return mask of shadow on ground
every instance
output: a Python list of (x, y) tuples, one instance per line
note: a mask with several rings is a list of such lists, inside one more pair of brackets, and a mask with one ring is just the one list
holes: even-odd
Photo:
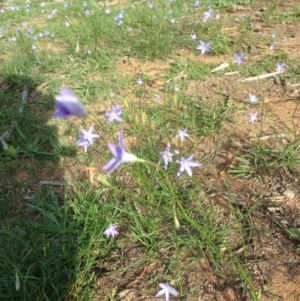
[[(54, 104), (53, 97), (41, 93), (38, 84), (34, 78), (12, 75), (8, 78), (0, 79), (0, 135), (6, 143), (6, 147), (0, 146), (0, 300), (32, 300), (33, 296), (35, 300), (65, 300), (71, 291), (76, 292), (76, 288), (70, 289), (75, 283), (80, 264), (79, 259), (80, 250), (76, 238), (81, 229), (66, 210), (63, 185), (53, 186), (55, 181), (64, 181), (64, 172), (59, 164), (59, 159), (63, 156), (76, 156), (76, 150), (72, 147), (62, 147), (57, 139), (56, 127), (47, 124), (53, 113)], [(41, 186), (41, 181), (45, 181), (54, 182), (49, 185)]]

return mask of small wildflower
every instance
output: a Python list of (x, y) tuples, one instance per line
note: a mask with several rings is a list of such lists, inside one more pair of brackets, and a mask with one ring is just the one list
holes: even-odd
[(218, 20), (221, 18), (221, 14), (217, 14), (215, 18)]
[(173, 158), (172, 157), (177, 154), (179, 154), (179, 151), (177, 150), (171, 151), (171, 145), (172, 144), (168, 143), (166, 148), (165, 151), (161, 152), (160, 151), (160, 155), (164, 163), (164, 169), (167, 170), (169, 163), (173, 162)]
[(241, 53), (235, 53), (234, 55), (234, 59), (240, 66), (244, 61), (244, 55)]
[(154, 3), (153, 2), (149, 2), (148, 5), (148, 6), (150, 9), (154, 8)]
[(182, 143), (185, 137), (189, 137), (189, 134), (187, 134), (187, 129), (183, 130), (179, 129), (178, 131), (178, 135), (177, 133), (176, 138), (179, 138), (181, 141)]
[(249, 95), (248, 102), (252, 104), (259, 102), (258, 101), (257, 96), (253, 94), (249, 93)]
[(269, 47), (269, 49), (273, 51), (275, 47), (274, 44), (270, 44)]
[(111, 10), (109, 8), (105, 8), (105, 14), (110, 14)]
[(110, 150), (114, 157), (114, 158), (109, 161), (102, 169), (105, 170), (110, 170), (110, 173), (114, 171), (121, 163), (133, 163), (137, 161), (143, 162), (144, 160), (138, 158), (134, 155), (126, 152), (126, 151), (124, 147), (123, 137), (123, 133), (121, 129), (119, 136), (119, 146), (109, 143), (108, 146)]
[(70, 23), (69, 22), (65, 22), (65, 26), (68, 27), (70, 26)]
[(108, 238), (112, 237), (113, 238), (118, 235), (119, 235), (119, 232), (117, 230), (117, 225), (111, 224), (110, 224), (108, 228), (104, 231), (104, 235)]
[(74, 115), (78, 117), (86, 117), (87, 113), (84, 107), (75, 94), (71, 91), (65, 88), (61, 88), (60, 91), (60, 95), (56, 96), (55, 99), (56, 99), (55, 106), (57, 110), (52, 117), (57, 118), (59, 117), (64, 118), (71, 115)]
[(257, 112), (255, 113), (249, 113), (249, 121), (253, 126), (254, 122), (258, 119), (258, 113)]
[(139, 84), (139, 86), (143, 85), (144, 82), (143, 81), (140, 77), (136, 82), (138, 86)]
[(131, 27), (127, 27), (126, 31), (129, 33), (132, 32), (132, 28)]
[(159, 283), (159, 285), (161, 289), (156, 295), (156, 297), (161, 297), (159, 296), (165, 295), (165, 300), (168, 301), (169, 301), (170, 295), (173, 295), (174, 297), (178, 297), (179, 294), (170, 284), (166, 283)]
[(155, 93), (154, 95), (156, 100), (159, 100), (161, 98), (161, 94), (157, 94)]
[(32, 45), (32, 50), (36, 50), (38, 48), (34, 45)]
[(95, 138), (97, 138), (101, 136), (93, 133), (94, 126), (93, 126), (87, 131), (83, 129), (80, 129), (80, 131), (84, 134), (79, 137), (80, 139), (78, 143), (78, 146), (83, 146), (86, 154), (87, 151), (87, 148), (93, 144)]
[(277, 34), (275, 33), (274, 33), (271, 35), (273, 39), (277, 38)]
[(121, 19), (117, 21), (116, 24), (117, 26), (121, 26), (124, 22), (123, 19)]
[(196, 33), (193, 33), (191, 36), (191, 38), (194, 42), (197, 38), (197, 37)]
[(179, 177), (185, 170), (189, 176), (192, 177), (192, 171), (191, 167), (199, 167), (203, 165), (201, 163), (192, 161), (194, 156), (195, 155), (191, 155), (189, 158), (185, 159), (186, 158), (181, 158), (181, 160), (177, 160), (176, 163), (180, 164), (180, 168), (178, 174), (177, 172), (177, 177)]
[(212, 13), (213, 11), (210, 7), (209, 10), (206, 12), (204, 12), (204, 19), (203, 20), (205, 24), (212, 16)]
[(283, 64), (277, 64), (277, 66), (276, 71), (282, 73), (286, 70), (284, 62)]
[(122, 114), (122, 110), (121, 106), (117, 105), (114, 105), (111, 110), (111, 111), (106, 113), (106, 117), (108, 117), (107, 123), (111, 123), (115, 120), (121, 122), (123, 122), (123, 119), (119, 116)]
[(206, 52), (209, 52), (210, 50), (210, 42), (206, 43), (200, 40), (200, 44), (196, 47), (196, 49), (201, 51), (201, 55), (202, 55)]
[(86, 53), (89, 55), (93, 54), (91, 53), (93, 52), (89, 49), (87, 49)]

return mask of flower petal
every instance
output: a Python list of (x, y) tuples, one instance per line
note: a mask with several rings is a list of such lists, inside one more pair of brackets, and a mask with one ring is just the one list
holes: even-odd
[(122, 158), (122, 149), (118, 146), (111, 143), (108, 143), (108, 146), (110, 150), (114, 157), (118, 159), (119, 160), (123, 159)]
[(119, 144), (121, 149), (124, 149), (123, 138), (123, 133), (121, 128), (119, 136)]
[(120, 164), (120, 160), (119, 162), (118, 160), (114, 158), (110, 160), (106, 165), (101, 168), (104, 170), (106, 170), (111, 169), (112, 171), (117, 168)]
[(120, 159), (121, 163), (132, 163), (136, 162), (137, 158), (135, 155), (128, 153), (125, 151), (122, 154), (121, 161)]

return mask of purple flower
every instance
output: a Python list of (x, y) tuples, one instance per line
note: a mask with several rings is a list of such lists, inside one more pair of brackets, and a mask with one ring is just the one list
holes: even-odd
[(197, 37), (196, 33), (193, 33), (191, 36), (191, 38), (194, 42), (197, 38)]
[(79, 117), (86, 117), (87, 113), (84, 107), (75, 94), (71, 91), (66, 88), (61, 88), (60, 91), (60, 95), (56, 96), (55, 99), (56, 99), (55, 106), (57, 110), (52, 117), (57, 118), (59, 117), (64, 118), (71, 115), (73, 115)]
[(283, 64), (277, 64), (277, 66), (276, 71), (282, 73), (286, 70), (284, 62)]
[(114, 237), (120, 234), (119, 233), (117, 230), (117, 225), (111, 224), (110, 224), (108, 228), (104, 231), (104, 235), (108, 238), (111, 237), (115, 238)]
[(111, 110), (111, 111), (106, 113), (106, 115), (108, 118), (107, 123), (110, 123), (114, 121), (115, 120), (121, 122), (123, 122), (123, 119), (119, 116), (123, 113), (122, 112), (121, 106), (117, 105), (114, 105)]
[(212, 16), (212, 13), (213, 11), (210, 7), (209, 10), (206, 12), (204, 12), (204, 19), (203, 20), (205, 24)]
[(252, 104), (253, 104), (259, 101), (257, 98), (257, 96), (253, 94), (249, 93), (249, 95), (248, 102)]
[(176, 138), (179, 138), (181, 141), (182, 143), (184, 139), (184, 137), (189, 137), (189, 134), (187, 134), (187, 129), (183, 130), (179, 129)]
[(101, 169), (106, 170), (110, 170), (110, 173), (116, 169), (121, 163), (133, 163), (137, 161), (143, 162), (144, 160), (138, 158), (134, 155), (126, 152), (124, 147), (123, 140), (123, 134), (121, 129), (119, 136), (119, 145), (121, 146), (117, 146), (111, 143), (108, 143), (108, 146), (111, 152), (115, 158), (112, 159)]
[(254, 122), (258, 119), (258, 113), (257, 112), (255, 113), (249, 113), (249, 121), (253, 126)]
[(191, 155), (189, 158), (185, 159), (186, 158), (181, 158), (181, 161), (177, 160), (176, 163), (180, 164), (180, 168), (178, 174), (177, 172), (177, 177), (179, 177), (185, 170), (189, 176), (192, 177), (192, 171), (191, 167), (199, 167), (203, 165), (201, 163), (192, 161), (194, 156), (195, 155)]
[(123, 19), (118, 19), (120, 20), (116, 21), (116, 25), (119, 26), (123, 25), (124, 23)]
[(196, 49), (201, 51), (201, 55), (202, 55), (206, 52), (209, 52), (210, 50), (210, 42), (206, 43), (200, 40), (200, 44), (196, 47)]
[(172, 157), (177, 154), (179, 154), (179, 151), (177, 150), (172, 151), (170, 150), (171, 146), (170, 143), (168, 143), (166, 148), (165, 151), (161, 152), (160, 151), (160, 155), (164, 163), (164, 167), (166, 171), (168, 166), (169, 164), (169, 163), (173, 162), (173, 161)]
[(167, 283), (159, 283), (159, 285), (161, 289), (156, 295), (156, 297), (161, 297), (159, 296), (165, 295), (165, 300), (168, 301), (169, 301), (170, 295), (172, 295), (176, 297), (178, 297), (179, 293), (171, 286)]
[(155, 93), (154, 95), (156, 100), (159, 100), (161, 98), (161, 94), (157, 94)]
[(93, 144), (95, 138), (101, 137), (99, 136), (101, 135), (94, 134), (92, 133), (94, 128), (94, 126), (93, 126), (87, 131), (83, 129), (80, 129), (83, 135), (79, 136), (80, 140), (78, 143), (78, 146), (83, 146), (86, 154), (87, 151), (87, 148)]
[(240, 66), (244, 61), (244, 55), (241, 53), (235, 53), (234, 55), (234, 59)]

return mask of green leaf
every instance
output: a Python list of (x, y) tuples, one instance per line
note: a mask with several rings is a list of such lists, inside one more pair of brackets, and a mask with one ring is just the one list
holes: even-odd
[(18, 155), (17, 154), (17, 151), (16, 150), (13, 146), (9, 145), (8, 148), (7, 152), (11, 155), (14, 156)]

